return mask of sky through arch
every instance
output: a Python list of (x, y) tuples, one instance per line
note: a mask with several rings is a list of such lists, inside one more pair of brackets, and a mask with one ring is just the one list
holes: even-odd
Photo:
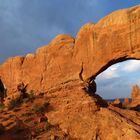
[(131, 90), (133, 85), (136, 84), (138, 84), (140, 87), (140, 60), (129, 60), (115, 64), (111, 66), (106, 70), (96, 77), (97, 89), (97, 93), (103, 97), (103, 98), (107, 99), (111, 99), (119, 97), (119, 98), (130, 97)]

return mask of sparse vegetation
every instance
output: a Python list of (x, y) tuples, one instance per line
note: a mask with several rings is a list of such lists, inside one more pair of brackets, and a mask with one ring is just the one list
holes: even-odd
[(36, 113), (43, 114), (44, 114), (44, 113), (47, 109), (49, 105), (49, 102), (45, 102), (45, 103), (41, 105), (36, 105), (38, 104), (34, 105), (33, 104), (32, 111), (34, 111)]
[(0, 111), (4, 109), (5, 107), (5, 105), (1, 103), (0, 104)]
[(44, 127), (45, 132), (46, 131), (48, 131), (52, 126), (47, 120)]
[(21, 97), (16, 97), (16, 98), (11, 100), (8, 105), (8, 109), (10, 110), (15, 108), (19, 106), (23, 103), (23, 98)]
[(28, 94), (27, 92), (27, 96), (28, 97), (24, 98), (21, 96), (16, 97), (16, 98), (11, 100), (8, 105), (8, 109), (10, 110), (15, 108), (19, 106), (24, 102), (27, 102), (32, 101), (36, 98), (35, 97), (33, 90), (31, 90)]
[(33, 101), (35, 99), (35, 95), (33, 90), (31, 90), (28, 94), (27, 92), (27, 96), (26, 99), (25, 97), (23, 101), (26, 102)]
[(0, 134), (3, 134), (5, 131), (5, 126), (4, 128), (3, 124), (0, 123)]
[(32, 90), (28, 93), (28, 97), (30, 100), (35, 99), (35, 94), (33, 90)]

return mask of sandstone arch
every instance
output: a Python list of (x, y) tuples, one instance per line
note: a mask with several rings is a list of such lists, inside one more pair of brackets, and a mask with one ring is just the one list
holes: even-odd
[(94, 78), (103, 71), (110, 66), (116, 63), (124, 61), (130, 59), (140, 59), (140, 6), (137, 6), (129, 9), (121, 10), (117, 11), (109, 15), (102, 19), (96, 24), (89, 23), (83, 26), (80, 30), (76, 38), (75, 44), (74, 55), (77, 61), (77, 63), (83, 63), (83, 75), (84, 79), (87, 79)]
[(69, 35), (60, 35), (58, 36), (46, 46), (42, 47), (37, 50), (35, 54), (29, 54), (23, 57), (19, 57), (9, 58), (5, 63), (0, 66), (0, 76), (2, 76), (4, 81), (6, 84), (9, 92), (11, 93), (15, 92), (16, 87), (19, 82), (24, 82), (25, 84), (29, 83), (29, 89), (33, 89), (37, 91), (44, 91), (72, 81), (80, 81), (79, 73), (84, 81), (94, 79), (100, 73), (110, 66), (116, 63), (129, 59), (140, 59), (140, 6), (136, 6), (128, 9), (122, 10), (117, 11), (111, 14), (100, 20), (97, 24), (89, 23), (83, 26), (80, 30), (75, 39)]

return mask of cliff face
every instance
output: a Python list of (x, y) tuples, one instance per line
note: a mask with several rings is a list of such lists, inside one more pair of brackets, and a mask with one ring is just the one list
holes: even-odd
[(102, 100), (97, 94), (88, 95), (91, 94), (85, 90), (87, 88), (87, 84), (91, 84), (91, 89), (93, 88), (91, 83), (93, 83), (96, 89), (96, 85), (93, 81), (89, 83), (92, 80), (100, 73), (113, 64), (122, 61), (129, 59), (140, 59), (140, 6), (132, 8), (118, 11), (111, 14), (100, 20), (97, 24), (89, 23), (83, 26), (80, 30), (75, 39), (68, 35), (59, 35), (46, 46), (40, 48), (33, 54), (28, 54), (23, 57), (19, 57), (9, 58), (5, 63), (0, 66), (0, 75), (8, 90), (8, 96), (16, 94), (17, 85), (21, 82), (28, 84), (28, 90), (33, 90), (37, 92), (44, 92), (46, 97), (48, 98), (53, 109), (49, 112), (45, 114), (50, 122), (55, 125), (59, 125), (62, 130), (68, 135), (81, 140), (112, 140), (116, 139), (123, 140), (140, 140), (140, 113), (132, 111), (124, 110), (112, 106), (108, 106), (106, 102)]
[(0, 75), (1, 75), (4, 82), (8, 89), (9, 93), (13, 93), (16, 89), (17, 84), (23, 81), (24, 83), (28, 84), (28, 88), (37, 91), (43, 92), (52, 87), (58, 86), (59, 85), (70, 80), (76, 80), (76, 77), (74, 73), (75, 72), (75, 68), (72, 62), (72, 56), (74, 45), (74, 39), (69, 35), (59, 35), (47, 46), (42, 47), (37, 50), (35, 54), (28, 54), (24, 57), (19, 57), (9, 58), (0, 68)]
[(122, 61), (132, 58), (133, 59), (140, 59), (140, 38), (139, 40), (140, 32), (140, 5), (132, 8), (118, 11), (111, 14), (100, 20), (97, 24), (89, 23), (83, 26), (80, 30), (75, 39), (68, 35), (60, 35), (58, 36), (46, 46), (42, 47), (37, 50), (35, 54), (29, 54), (23, 57), (19, 57), (9, 58), (4, 64), (0, 66), (0, 74), (3, 80), (8, 88), (9, 92), (15, 91), (17, 84), (22, 81), (29, 84), (28, 88), (41, 91), (45, 91), (50, 88), (69, 81), (79, 79), (79, 73), (82, 71), (81, 75), (84, 80), (91, 79), (95, 78), (97, 75), (113, 64)]
[(100, 73), (113, 64), (122, 61), (132, 58), (135, 59), (139, 59), (140, 57), (140, 38), (139, 40), (140, 32), (140, 6), (133, 7), (133, 8), (117, 11), (107, 16), (102, 19), (96, 24), (95, 25), (91, 23), (84, 25), (80, 30), (75, 40), (75, 44), (74, 55), (78, 64), (80, 61), (80, 65), (83, 61), (84, 72), (83, 70), (83, 75), (84, 79), (86, 79), (93, 76), (94, 77)]

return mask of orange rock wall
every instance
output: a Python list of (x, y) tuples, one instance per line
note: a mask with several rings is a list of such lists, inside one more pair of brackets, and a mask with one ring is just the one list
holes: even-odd
[(128, 9), (122, 10), (117, 11), (107, 16), (100, 20), (97, 24), (89, 23), (83, 26), (80, 30), (75, 39), (68, 35), (60, 35), (58, 36), (46, 46), (42, 47), (37, 50), (35, 54), (28, 54), (23, 57), (19, 57), (9, 58), (5, 63), (0, 66), (0, 76), (2, 76), (2, 79), (7, 87), (9, 93), (16, 92), (16, 87), (18, 83), (23, 81), (25, 84), (29, 84), (27, 88), (37, 91), (43, 92), (50, 88), (55, 87), (61, 84), (66, 83), (73, 80), (80, 80), (79, 76), (79, 72), (84, 80), (96, 78), (95, 77), (110, 66), (118, 62), (127, 60), (128, 59), (140, 59), (140, 6), (136, 6)]

